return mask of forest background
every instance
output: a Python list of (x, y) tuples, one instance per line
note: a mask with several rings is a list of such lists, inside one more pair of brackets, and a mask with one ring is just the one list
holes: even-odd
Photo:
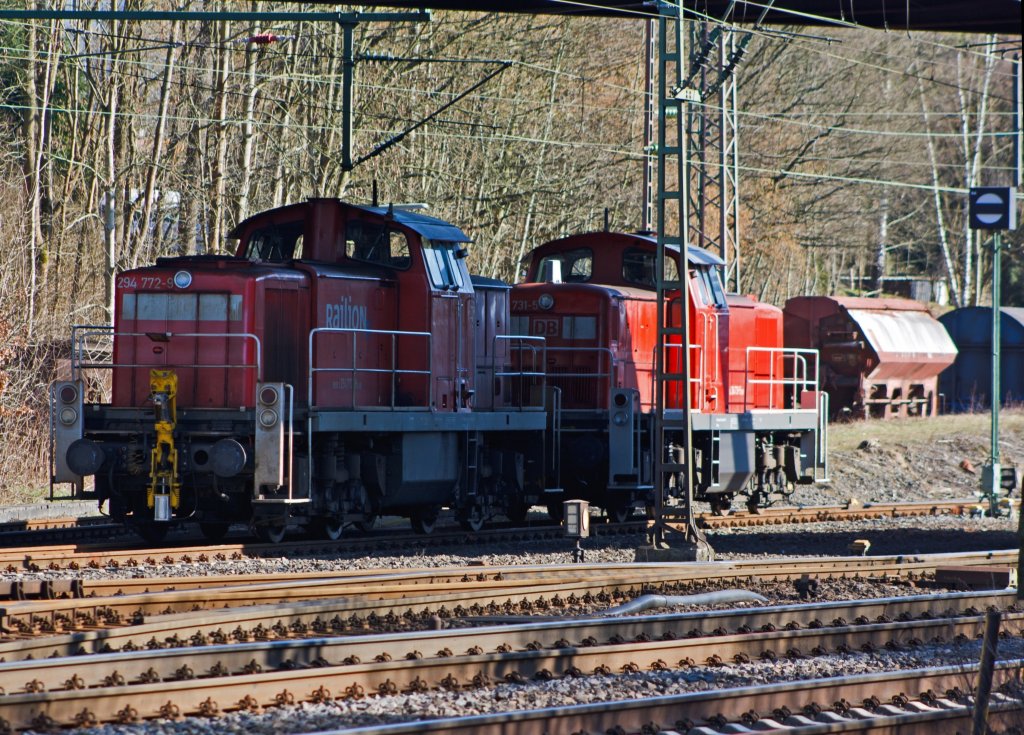
[[(431, 213), (461, 226), (474, 240), (469, 261), (472, 272), (513, 281), (521, 255), (546, 239), (603, 227), (606, 208), (612, 229), (635, 230), (640, 226), (643, 161), (644, 20), (435, 13), (432, 22), (358, 25), (353, 158), (362, 157), (485, 79), (492, 77), (423, 126), (347, 173), (341, 165), (342, 29), (336, 24), (0, 21), (0, 501), (30, 497), (46, 482), (47, 387), (68, 362), (70, 325), (108, 323), (113, 275), (164, 255), (226, 252), (226, 234), (243, 218), (264, 209), (321, 195), (369, 203), (375, 181), (382, 202), (427, 202)], [(778, 305), (795, 295), (854, 293), (879, 274), (922, 277), (945, 283), (953, 305), (990, 304), (991, 248), (966, 226), (966, 187), (1012, 184), (1013, 53), (1020, 53), (1020, 39), (830, 28), (755, 29), (738, 73), (742, 291)], [(1017, 233), (1003, 257), (1004, 305), (1024, 305), (1024, 258)], [(158, 0), (145, 8), (275, 10), (274, 3), (169, 3)], [(0, 0), (0, 7), (23, 8), (25, 4)]]

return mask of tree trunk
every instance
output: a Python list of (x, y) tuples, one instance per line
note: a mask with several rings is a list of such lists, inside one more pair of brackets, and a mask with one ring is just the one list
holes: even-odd
[(226, 213), (225, 208), (225, 181), (227, 165), (228, 81), (231, 65), (231, 51), (229, 46), (230, 22), (225, 21), (217, 25), (219, 31), (220, 55), (215, 81), (217, 105), (215, 130), (216, 151), (213, 162), (211, 181), (211, 236), (206, 245), (206, 252), (214, 253), (219, 250), (224, 239)]
[(137, 251), (142, 252), (148, 237), (154, 208), (158, 210), (164, 198), (165, 192), (156, 193), (156, 181), (158, 173), (163, 164), (163, 155), (167, 122), (167, 115), (170, 98), (171, 86), (177, 50), (176, 42), (178, 23), (172, 23), (164, 67), (164, 73), (161, 86), (158, 116), (152, 149), (152, 158), (149, 164), (144, 195), (143, 213), (138, 238)]
[(961, 294), (947, 237), (947, 233), (944, 221), (938, 169), (934, 142), (932, 138), (929, 116), (925, 100), (923, 86), (919, 79), (918, 88), (924, 126), (926, 134), (926, 143), (929, 156), (932, 180), (932, 191), (939, 242), (947, 277), (947, 284), (955, 306), (959, 308), (962, 304)]

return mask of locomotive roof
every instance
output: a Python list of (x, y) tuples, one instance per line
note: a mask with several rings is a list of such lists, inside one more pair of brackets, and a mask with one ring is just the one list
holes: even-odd
[[(340, 200), (333, 200), (343, 208), (359, 210), (394, 221), (431, 240), (458, 242), (473, 242), (470, 238), (458, 227), (438, 218), (393, 206), (368, 206), (351, 204)], [(227, 236), (234, 238), (239, 237), (247, 223), (254, 219), (262, 219), (274, 213), (292, 210), (301, 211), (312, 202), (301, 202), (280, 207), (255, 214), (237, 225)]]
[(379, 216), (387, 217), (411, 229), (418, 234), (431, 240), (461, 242), (473, 242), (470, 238), (459, 228), (441, 219), (413, 211), (391, 207), (348, 205), (353, 208), (373, 213)]
[[(650, 246), (653, 250), (657, 245), (656, 238), (646, 233), (628, 233), (601, 231), (582, 233), (561, 238), (547, 242), (530, 251), (525, 257), (526, 261), (539, 251), (551, 250), (556, 251), (561, 250), (563, 246), (571, 247), (582, 246), (587, 242), (599, 239), (618, 240), (624, 239), (628, 242), (640, 242)], [(707, 250), (691, 244), (688, 249), (688, 263), (697, 265), (725, 266), (725, 260)], [(667, 244), (666, 248), (672, 252), (679, 253), (680, 247), (674, 244)]]

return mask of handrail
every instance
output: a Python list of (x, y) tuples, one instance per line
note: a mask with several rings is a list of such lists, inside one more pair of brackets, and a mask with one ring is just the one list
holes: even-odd
[[(813, 356), (814, 375), (818, 376), (818, 350), (798, 348), (783, 348), (748, 346), (745, 350), (745, 389), (744, 394), (745, 410), (752, 402), (751, 387), (758, 385), (769, 385), (769, 409), (784, 408), (775, 404), (775, 386), (783, 386), (783, 399), (785, 399), (787, 386), (792, 388), (792, 403), (794, 407), (799, 406), (799, 390), (817, 390), (817, 379), (812, 377), (808, 367), (808, 356)], [(751, 361), (754, 353), (767, 353), (769, 357), (768, 378), (751, 378)], [(784, 362), (788, 359), (793, 361), (792, 377), (786, 377), (784, 368), (782, 377), (776, 377), (776, 356), (780, 356)]]
[[(691, 372), (690, 376), (687, 380), (688, 385), (691, 389), (696, 385), (697, 391), (697, 402), (691, 401), (691, 409), (699, 412), (706, 408), (706, 396), (703, 387), (705, 383), (706, 369), (706, 351), (700, 343), (691, 343), (689, 347), (691, 351), (696, 350), (698, 354), (697, 358), (698, 369), (695, 376), (692, 370), (693, 362), (691, 358)], [(666, 350), (677, 349), (682, 349), (682, 343), (665, 343)], [(676, 380), (671, 380), (670, 383), (681, 382)]]
[[(547, 348), (545, 338), (537, 336), (523, 335), (495, 335), (492, 342), (491, 359), (491, 371), (492, 377), (515, 377), (520, 379), (520, 399), (519, 408), (535, 407), (531, 404), (527, 407), (522, 388), (524, 378), (540, 378), (542, 387), (541, 394), (541, 405), (536, 408), (543, 407), (544, 395), (546, 391), (547, 374), (544, 368)], [(519, 343), (518, 347), (510, 347), (510, 352), (517, 349), (521, 355), (527, 350), (532, 357), (530, 370), (525, 370), (521, 359), (519, 370), (513, 370), (510, 364), (507, 370), (498, 370), (496, 363), (498, 352), (497, 346), (499, 342)], [(540, 365), (538, 370), (538, 353), (540, 357)]]
[[(719, 315), (716, 311), (710, 314), (701, 311), (699, 315), (703, 326), (704, 344), (708, 345), (710, 349), (702, 352), (703, 369), (701, 375), (706, 379), (710, 374), (712, 385), (716, 384), (720, 374), (719, 325)], [(709, 367), (709, 362), (703, 352), (709, 352), (713, 360), (713, 367)]]
[[(72, 379), (81, 379), (81, 370), (96, 369), (173, 367), (197, 368), (217, 368), (256, 369), (256, 381), (262, 380), (262, 346), (259, 338), (256, 334), (233, 332), (228, 333), (220, 332), (216, 333), (210, 332), (116, 332), (112, 326), (94, 327), (87, 325), (77, 325), (72, 328)], [(83, 362), (84, 342), (89, 336), (104, 336), (112, 339), (116, 337), (151, 337), (158, 334), (168, 341), (174, 337), (189, 338), (213, 337), (222, 338), (250, 339), (255, 343), (256, 353), (256, 364), (242, 363), (166, 363), (162, 365), (147, 363)]]
[[(433, 404), (433, 383), (429, 378), (432, 374), (432, 334), (427, 332), (346, 328), (318, 327), (310, 330), (308, 340), (308, 407), (314, 410), (315, 374), (323, 372), (346, 372), (352, 375), (351, 397), (352, 396), (351, 408), (356, 408), (356, 374), (361, 373), (391, 374), (390, 408), (394, 411), (397, 388), (396, 380), (398, 375), (427, 375), (427, 406), (415, 406), (406, 408), (430, 408)], [(352, 344), (351, 367), (314, 367), (314, 346), (317, 336), (322, 333), (352, 334)], [(391, 368), (356, 367), (357, 337), (361, 334), (388, 336), (391, 340)], [(396, 362), (398, 353), (396, 339), (405, 336), (426, 338), (427, 370), (402, 369), (397, 367)], [(378, 409), (382, 406), (371, 406)]]
[[(816, 482), (821, 483), (829, 482), (830, 478), (828, 456), (828, 419), (830, 407), (830, 397), (827, 392), (819, 391), (816, 407), (818, 411), (815, 442), (816, 458), (815, 456), (814, 477)], [(818, 470), (820, 466), (823, 474), (819, 477)]]
[(560, 352), (593, 352), (607, 357), (608, 361), (608, 372), (586, 373), (565, 373), (549, 374), (549, 378), (599, 378), (612, 377), (613, 373), (613, 369), (617, 361), (613, 352), (610, 348), (593, 346), (594, 347), (547, 347), (547, 353)]

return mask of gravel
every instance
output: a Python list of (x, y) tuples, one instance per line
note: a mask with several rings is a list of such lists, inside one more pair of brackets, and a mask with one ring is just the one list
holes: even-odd
[[(855, 540), (865, 539), (871, 543), (868, 555), (916, 554), (1018, 548), (1015, 518), (924, 516), (843, 522), (775, 525), (755, 528), (720, 529), (707, 533), (719, 560), (751, 559), (788, 556), (850, 556), (849, 546)], [(208, 563), (142, 564), (136, 567), (0, 573), (0, 578), (114, 579), (121, 578), (230, 575), (258, 576), (286, 572), (327, 572), (343, 570), (387, 570), (465, 566), (547, 565), (571, 563), (573, 541), (557, 541), (502, 543), (409, 548), (405, 552), (367, 557), (350, 554), (295, 558), (249, 558)], [(589, 539), (583, 542), (586, 563), (632, 563), (636, 548), (645, 542), (642, 535)]]

